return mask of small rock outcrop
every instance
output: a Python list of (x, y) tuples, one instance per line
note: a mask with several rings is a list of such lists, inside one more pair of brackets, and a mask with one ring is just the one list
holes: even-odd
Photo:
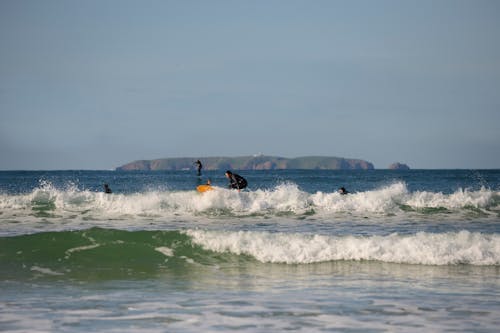
[(392, 164), (388, 167), (388, 169), (393, 170), (410, 170), (410, 167), (408, 165), (401, 163), (397, 162)]

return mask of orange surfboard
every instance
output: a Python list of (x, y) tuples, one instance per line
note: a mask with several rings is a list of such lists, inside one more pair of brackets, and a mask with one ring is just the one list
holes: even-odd
[(196, 187), (197, 191), (201, 193), (215, 189), (210, 185), (200, 185)]

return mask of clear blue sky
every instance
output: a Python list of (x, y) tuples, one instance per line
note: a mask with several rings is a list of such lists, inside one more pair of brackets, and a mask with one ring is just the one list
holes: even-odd
[(500, 168), (500, 1), (420, 1), (314, 1), (152, 1), (94, 0), (76, 1), (0, 0), (0, 169), (110, 169), (133, 160), (172, 157), (236, 156), (259, 153), (288, 157), (320, 155), (367, 159), (381, 169), (398, 160), (414, 168)]

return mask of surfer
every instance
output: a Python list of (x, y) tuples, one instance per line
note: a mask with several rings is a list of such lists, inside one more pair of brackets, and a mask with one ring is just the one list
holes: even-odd
[(104, 184), (104, 192), (108, 194), (111, 194), (112, 192), (112, 191), (109, 186), (108, 184)]
[(200, 176), (201, 176), (201, 170), (203, 166), (202, 165), (201, 161), (199, 160), (197, 160), (194, 164), (198, 165), (197, 166), (197, 175)]
[(340, 187), (338, 190), (338, 191), (341, 195), (345, 195), (349, 193), (344, 187)]
[(239, 191), (247, 187), (247, 183), (246, 179), (241, 176), (237, 174), (232, 173), (231, 171), (227, 170), (225, 174), (226, 178), (228, 178), (230, 183), (229, 184), (229, 188), (232, 189), (236, 189)]

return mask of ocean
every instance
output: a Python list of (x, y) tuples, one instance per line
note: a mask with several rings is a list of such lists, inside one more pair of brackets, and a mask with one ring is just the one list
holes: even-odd
[[(248, 180), (249, 187), (241, 192), (228, 189), (224, 171), (206, 171), (200, 179), (191, 171), (126, 172), (102, 171), (0, 171), (0, 332), (444, 332), (497, 332), (500, 325), (500, 170), (421, 170), (399, 171), (382, 170), (352, 171), (304, 170), (235, 171)], [(209, 179), (217, 189), (198, 194), (194, 189)], [(342, 185), (351, 193), (341, 196), (337, 191)], [(109, 184), (112, 194), (103, 193), (103, 183)]]

